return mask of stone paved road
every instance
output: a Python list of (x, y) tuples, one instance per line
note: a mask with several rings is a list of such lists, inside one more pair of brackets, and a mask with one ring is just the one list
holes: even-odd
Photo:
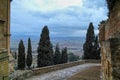
[(98, 66), (101, 64), (96, 64), (90, 63), (88, 64), (84, 64), (72, 67), (64, 69), (51, 72), (40, 75), (31, 77), (31, 78), (25, 80), (65, 80), (69, 77), (81, 71), (82, 70), (87, 69), (89, 67)]

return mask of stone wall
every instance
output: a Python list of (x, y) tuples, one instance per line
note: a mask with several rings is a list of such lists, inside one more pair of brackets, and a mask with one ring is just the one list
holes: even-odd
[[(7, 49), (8, 53), (10, 53), (10, 0), (0, 0), (0, 32), (1, 30), (0, 35), (0, 48), (4, 48)], [(2, 42), (2, 46), (1, 44)]]
[(6, 50), (0, 50), (0, 80), (8, 80), (8, 59), (9, 61), (8, 52)]
[(0, 51), (1, 49), (5, 49), (9, 52), (7, 52), (9, 56), (9, 63), (8, 61), (9, 65), (9, 72), (12, 72), (13, 70), (13, 60), (14, 60), (11, 53), (10, 52), (10, 1), (12, 0), (0, 0)]
[(111, 56), (112, 70), (112, 75), (114, 80), (120, 80), (120, 38), (112, 38), (111, 40), (110, 38), (110, 42)]
[(115, 3), (115, 4), (112, 9), (109, 13), (109, 17), (106, 21), (102, 21), (99, 26), (99, 32), (100, 30), (99, 37), (101, 48), (101, 53), (102, 57), (101, 58), (102, 68), (102, 72), (103, 80), (120, 80), (120, 0), (117, 0)]
[(10, 42), (9, 43), (10, 39), (9, 36), (10, 38), (8, 30), (9, 31), (10, 31), (9, 26), (10, 28), (10, 22), (9, 24), (10, 20), (10, 12), (9, 14), (10, 8), (10, 0), (0, 0), (0, 80), (8, 80), (8, 74), (9, 76), (8, 70), (9, 72), (8, 68), (9, 69), (8, 65), (9, 63), (9, 59), (8, 55), (10, 51), (10, 44), (9, 46)]

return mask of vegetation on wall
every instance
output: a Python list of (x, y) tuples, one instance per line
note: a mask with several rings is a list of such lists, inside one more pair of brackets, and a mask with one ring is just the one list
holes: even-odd
[(108, 9), (109, 10), (108, 15), (109, 17), (110, 13), (115, 5), (117, 1), (119, 1), (118, 4), (120, 1), (120, 0), (110, 0), (106, 0)]
[(113, 8), (115, 4), (115, 2), (118, 0), (106, 0), (109, 11), (111, 11)]

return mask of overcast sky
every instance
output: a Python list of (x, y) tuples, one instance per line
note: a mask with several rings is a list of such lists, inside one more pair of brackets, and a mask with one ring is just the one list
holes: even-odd
[(107, 9), (105, 0), (13, 0), (11, 4), (11, 31), (12, 35), (18, 35), (22, 34), (27, 35), (40, 35), (41, 31), (45, 24), (46, 25), (47, 25), (50, 31), (50, 35), (53, 36), (75, 36), (79, 37), (84, 36), (86, 35), (86, 31), (90, 22), (93, 22), (95, 28), (95, 32), (98, 33), (97, 28), (98, 30), (98, 25), (101, 20), (103, 20), (107, 19), (107, 14), (108, 10)]

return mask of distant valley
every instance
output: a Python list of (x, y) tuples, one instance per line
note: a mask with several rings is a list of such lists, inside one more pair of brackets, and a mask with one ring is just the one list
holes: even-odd
[[(85, 37), (51, 37), (51, 41), (53, 45), (53, 50), (55, 47), (56, 43), (59, 43), (60, 47), (60, 49), (64, 49), (62, 48), (67, 47), (68, 49), (68, 53), (72, 52), (73, 53), (76, 55), (82, 56), (83, 52), (83, 45), (85, 41)], [(25, 48), (27, 49), (27, 43), (28, 39), (27, 41), (28, 37), (29, 36), (11, 36), (11, 50), (14, 54), (14, 51), (17, 51), (19, 42), (21, 39), (24, 41)], [(32, 45), (32, 49), (33, 55), (37, 55), (37, 46), (38, 48), (39, 37), (37, 36), (30, 36)]]

